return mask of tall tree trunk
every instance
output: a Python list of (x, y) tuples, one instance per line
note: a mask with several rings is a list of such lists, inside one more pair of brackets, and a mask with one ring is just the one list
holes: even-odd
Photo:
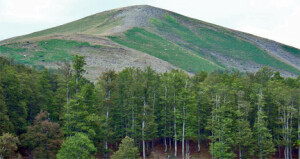
[(108, 147), (108, 134), (107, 136), (108, 132), (108, 119), (109, 113), (108, 108), (107, 106), (106, 115), (106, 131), (107, 131), (105, 139), (105, 159), (107, 157)]
[(173, 138), (169, 137), (169, 151), (173, 150), (172, 149), (172, 139)]
[[(185, 94), (183, 105), (183, 119), (182, 123), (183, 121), (182, 126), (182, 159), (186, 158), (185, 157), (185, 106), (186, 102), (185, 104), (186, 96)], [(187, 88), (187, 82), (186, 80), (185, 89)]]
[[(201, 142), (201, 122), (200, 117), (201, 109), (200, 111), (201, 107), (199, 102), (198, 104), (198, 118), (197, 116), (198, 120), (198, 153), (200, 153), (201, 149), (201, 144), (200, 146)], [(200, 99), (199, 97), (199, 101), (200, 103)]]
[[(238, 121), (238, 132), (239, 140), (238, 147), (239, 155), (239, 159), (242, 159), (242, 155), (241, 144), (242, 140), (241, 142), (241, 118), (239, 115), (238, 119), (239, 123)], [(238, 112), (241, 113), (240, 106), (241, 95), (242, 94), (238, 93)]]
[(107, 157), (108, 147), (108, 134), (109, 130), (108, 126), (109, 127), (108, 123), (109, 117), (109, 106), (108, 102), (110, 101), (111, 92), (110, 88), (107, 87), (107, 85), (110, 85), (112, 81), (111, 82), (111, 78), (107, 78), (109, 79), (106, 82), (106, 96), (105, 100), (106, 104), (106, 131), (105, 146), (105, 157)]
[(69, 81), (68, 80), (70, 79), (67, 78), (66, 86), (67, 86), (66, 96), (67, 106), (67, 115), (68, 113), (67, 122), (68, 122), (67, 126), (68, 136), (70, 137), (71, 134), (69, 133), (70, 131), (70, 115), (69, 100)]
[[(261, 138), (262, 138), (260, 133), (259, 135), (259, 139), (258, 143), (259, 147), (259, 158), (262, 159), (263, 158), (262, 155)], [(262, 89), (260, 89), (259, 96), (259, 103), (262, 103), (263, 98)], [(260, 115), (262, 111), (262, 110), (261, 106), (262, 105), (258, 104), (258, 109)], [(260, 116), (258, 116), (258, 123), (260, 123)]]
[(146, 109), (145, 111), (146, 107), (145, 109), (146, 105), (145, 97), (143, 97), (144, 101), (144, 105), (143, 110), (144, 111), (143, 114), (142, 129), (142, 135), (143, 149), (143, 159), (147, 158), (146, 157), (145, 150), (145, 146), (144, 133), (145, 123)]
[(167, 144), (166, 137), (164, 137), (164, 144), (165, 148), (164, 153), (168, 152), (167, 151)]
[(174, 90), (174, 156), (177, 157), (177, 139), (176, 124), (176, 97), (175, 93), (176, 93)]
[(165, 120), (164, 127), (165, 128), (164, 131), (164, 141), (165, 149), (164, 151), (166, 154), (167, 150), (167, 145), (166, 141), (167, 133), (167, 107), (166, 109), (167, 105), (167, 88), (165, 85), (165, 98), (164, 111), (164, 115), (165, 119), (163, 120)]
[[(153, 116), (155, 116), (155, 100), (156, 94), (154, 90), (153, 101), (153, 107), (152, 105), (153, 112)], [(151, 150), (153, 150), (154, 146), (154, 139), (152, 136), (152, 142), (151, 147), (152, 145)]]
[[(298, 134), (297, 132), (298, 137), (298, 141), (300, 141), (300, 104), (298, 104), (298, 117), (297, 115), (298, 121)], [(300, 159), (300, 144), (298, 144), (298, 159)]]

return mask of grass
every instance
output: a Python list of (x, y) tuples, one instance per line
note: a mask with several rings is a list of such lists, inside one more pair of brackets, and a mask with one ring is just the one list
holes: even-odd
[[(90, 31), (88, 30), (93, 30), (101, 25), (101, 24), (106, 23), (110, 16), (111, 16), (116, 13), (114, 12), (108, 12), (100, 14), (95, 14), (73, 22), (68, 23), (63, 25), (48, 29), (23, 36), (12, 39), (15, 41), (21, 40), (29, 38), (33, 38), (37, 37), (53, 35), (58, 34), (63, 34), (82, 33)], [(100, 28), (96, 29), (99, 30), (103, 30)], [(118, 23), (114, 22), (112, 23), (116, 24)]]
[(163, 38), (142, 28), (134, 28), (127, 31), (124, 36), (116, 36), (108, 37), (112, 40), (122, 45), (144, 52), (161, 59), (166, 61), (178, 67), (190, 72), (199, 72), (203, 70), (210, 71), (208, 72), (218, 69), (223, 69), (223, 68), (213, 63), (190, 51), (184, 49), (171, 42), (170, 42)]
[(300, 57), (300, 50), (296, 48), (290, 46), (284, 45), (282, 45), (282, 48), (286, 51), (293, 54), (293, 55), (297, 55), (295, 56)]
[(35, 64), (41, 62), (54, 62), (69, 61), (72, 59), (72, 55), (69, 53), (72, 51), (76, 51), (80, 49), (82, 47), (99, 48), (102, 46), (96, 45), (90, 45), (89, 43), (85, 42), (70, 41), (66, 40), (54, 39), (50, 39), (52, 40), (41, 41), (36, 44), (36, 47), (24, 48), (22, 48), (22, 44), (21, 43), (17, 43), (6, 45), (0, 46), (0, 53), (11, 58), (15, 59), (15, 61), (20, 63), (27, 64)]
[[(279, 61), (273, 57), (263, 50), (259, 48), (253, 44), (246, 41), (240, 39), (232, 35), (226, 30), (216, 30), (205, 28), (204, 27), (194, 32), (188, 28), (178, 22), (177, 19), (172, 16), (167, 14), (163, 19), (150, 19), (151, 23), (155, 26), (157, 30), (167, 33), (167, 35), (177, 36), (181, 40), (176, 40), (177, 44), (186, 48), (193, 50), (202, 56), (202, 53), (198, 51), (200, 48), (206, 50), (210, 52), (214, 52), (233, 58), (240, 60), (246, 60), (253, 61), (260, 64), (280, 69), (288, 70), (289, 71), (298, 74), (300, 73), (300, 71), (293, 67), (283, 62)], [(298, 49), (287, 48), (292, 51), (299, 56), (300, 53)], [(213, 62), (217, 63), (216, 61)]]

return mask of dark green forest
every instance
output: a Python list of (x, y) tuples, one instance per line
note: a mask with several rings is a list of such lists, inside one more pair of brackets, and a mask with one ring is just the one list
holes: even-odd
[(33, 68), (18, 64), (11, 60), (0, 57), (0, 158), (36, 158), (47, 159), (56, 158), (60, 159), (95, 158), (147, 158), (155, 147), (159, 145), (163, 147), (162, 151), (171, 158), (192, 158), (192, 146), (195, 153), (203, 153), (203, 146), (208, 147), (211, 158), (218, 159), (241, 158), (283, 158), (287, 159), (296, 158), (299, 152), (300, 124), (300, 78), (284, 78), (277, 72), (265, 67), (254, 73), (248, 73), (217, 71), (209, 73), (203, 72), (190, 76), (179, 70), (163, 73), (157, 73), (149, 67), (143, 70), (136, 68), (127, 68), (118, 73), (111, 70), (104, 72), (95, 83), (88, 80), (83, 76), (85, 63), (84, 57), (75, 55), (71, 63), (61, 64), (61, 69), (54, 71), (45, 69), (38, 71)]

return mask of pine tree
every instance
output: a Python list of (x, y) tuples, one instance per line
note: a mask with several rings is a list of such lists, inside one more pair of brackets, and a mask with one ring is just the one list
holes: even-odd
[(83, 68), (86, 64), (85, 59), (84, 61), (84, 56), (75, 55), (72, 61), (73, 67), (75, 74), (74, 73), (75, 79), (76, 91), (76, 95), (79, 91), (79, 86), (80, 88), (79, 81), (82, 77), (82, 76), (85, 71), (85, 69)]
[(95, 109), (96, 109), (94, 104), (90, 105), (88, 105), (89, 103), (90, 97), (93, 98), (93, 96), (89, 96), (92, 94), (89, 94), (85, 93), (87, 89), (91, 89), (91, 86), (88, 84), (83, 87), (81, 92), (74, 98), (76, 99), (71, 99), (70, 102), (69, 107), (66, 107), (66, 110), (70, 110), (70, 114), (66, 113), (64, 117), (65, 121), (64, 127), (65, 133), (67, 136), (71, 136), (77, 133), (78, 132), (86, 133), (90, 138), (94, 138), (96, 134), (95, 129), (95, 125), (98, 120), (99, 122), (99, 117), (96, 113)]
[(0, 158), (2, 159), (17, 158), (21, 158), (20, 154), (17, 152), (18, 148), (18, 144), (20, 144), (18, 137), (14, 137), (13, 135), (8, 133), (4, 133), (1, 137), (0, 135)]
[(118, 151), (117, 151), (110, 157), (113, 159), (135, 159), (139, 158), (139, 154), (138, 147), (137, 149), (134, 145), (134, 140), (127, 136), (122, 140), (122, 142), (119, 147)]
[(26, 133), (21, 136), (22, 145), (27, 147), (29, 148), (33, 151), (34, 157), (39, 158), (43, 158), (47, 159), (51, 158), (55, 158), (57, 152), (62, 142), (63, 134), (58, 123), (56, 123), (49, 121), (49, 116), (48, 112), (41, 111), (36, 117), (33, 125), (28, 127)]
[(8, 112), (5, 102), (2, 89), (1, 84), (1, 78), (0, 80), (0, 136), (4, 133), (12, 132), (13, 130), (13, 126), (9, 119), (9, 116), (7, 114)]
[(63, 143), (60, 150), (58, 152), (56, 156), (59, 159), (65, 159), (69, 158), (83, 159), (94, 158), (93, 154), (96, 152), (96, 149), (91, 140), (85, 134), (81, 133), (76, 133), (74, 136), (70, 137), (67, 138)]
[(3, 70), (3, 74), (1, 74), (1, 80), (3, 92), (4, 94), (5, 104), (7, 107), (7, 112), (9, 119), (13, 125), (15, 133), (19, 134), (25, 131), (26, 125), (27, 114), (26, 107), (26, 103), (24, 100), (24, 94), (22, 94), (22, 90), (19, 88), (22, 88), (18, 77), (15, 75), (19, 74), (11, 67), (7, 66)]
[(76, 55), (75, 56), (72, 62), (74, 71), (75, 72), (74, 76), (75, 82), (75, 93), (69, 92), (75, 94), (65, 106), (65, 110), (64, 121), (65, 122), (64, 127), (65, 134), (68, 136), (72, 136), (78, 132), (86, 133), (91, 139), (95, 138), (96, 134), (95, 130), (96, 128), (97, 122), (99, 122), (99, 116), (95, 113), (97, 113), (97, 109), (95, 105), (95, 98), (94, 88), (92, 84), (88, 82), (83, 76), (85, 63), (84, 57)]
[(235, 130), (234, 132), (234, 123), (235, 111), (233, 107), (233, 103), (231, 101), (232, 95), (228, 88), (222, 84), (215, 86), (215, 92), (216, 90), (215, 98), (214, 103), (215, 101), (215, 105), (212, 111), (211, 118), (209, 121), (208, 128), (211, 132), (211, 136), (209, 137), (211, 140), (210, 146), (209, 148), (213, 158), (234, 158), (237, 156), (236, 155), (233, 151), (233, 147), (235, 142), (236, 132)]
[(253, 137), (253, 133), (248, 119), (249, 117), (249, 112), (251, 111), (251, 107), (250, 102), (246, 100), (246, 89), (247, 83), (244, 82), (243, 78), (239, 75), (238, 74), (232, 82), (232, 88), (235, 95), (235, 103), (233, 103), (237, 106), (234, 108), (236, 112), (235, 121), (236, 119), (236, 131), (237, 131), (235, 144), (237, 144), (238, 154), (239, 159), (246, 158), (253, 156), (253, 146), (254, 142)]
[(103, 94), (104, 97), (100, 97), (104, 100), (101, 100), (102, 112), (105, 112), (105, 120), (102, 122), (105, 123), (104, 129), (105, 129), (103, 133), (105, 134), (105, 146), (104, 144), (105, 150), (105, 157), (107, 157), (108, 147), (108, 142), (112, 142), (112, 140), (108, 140), (112, 137), (110, 136), (116, 136), (116, 134), (112, 134), (111, 132), (113, 132), (115, 126), (112, 121), (116, 114), (115, 112), (117, 109), (114, 102), (114, 96), (116, 89), (115, 81), (117, 76), (115, 72), (111, 70), (108, 71), (103, 73), (98, 82), (101, 88), (100, 93)]
[(253, 130), (254, 132), (254, 139), (256, 140), (255, 151), (258, 156), (260, 159), (265, 158), (271, 155), (275, 150), (274, 145), (272, 139), (272, 135), (267, 127), (266, 118), (267, 118), (265, 115), (263, 110), (264, 102), (262, 89), (260, 89), (259, 92), (258, 97), (256, 121), (255, 121)]
[[(169, 73), (165, 73), (161, 76), (160, 95), (160, 104), (159, 102), (160, 108), (159, 121), (160, 121), (158, 126), (161, 132), (160, 133), (160, 137), (161, 135), (164, 139), (164, 145), (165, 149), (164, 152), (166, 153), (168, 150), (168, 146), (167, 139), (169, 142), (169, 144), (171, 144), (172, 132), (172, 127), (170, 126), (172, 122), (172, 112), (170, 109), (172, 102), (169, 97), (173, 94), (170, 93), (171, 88), (170, 81), (170, 75)], [(171, 150), (171, 145), (170, 148)]]

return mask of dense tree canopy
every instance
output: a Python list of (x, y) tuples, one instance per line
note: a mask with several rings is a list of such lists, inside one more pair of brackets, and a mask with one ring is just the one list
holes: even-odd
[[(163, 146), (164, 153), (171, 156), (181, 156), (187, 158), (196, 150), (189, 149), (191, 145), (196, 146), (199, 153), (204, 153), (201, 146), (208, 145), (211, 158), (266, 158), (272, 156), (288, 159), (295, 157), (299, 148), (300, 130), (300, 78), (283, 78), (280, 73), (264, 67), (256, 73), (224, 72), (201, 73), (190, 76), (183, 71), (175, 70), (164, 73), (157, 73), (149, 67), (143, 69), (127, 68), (119, 73), (109, 70), (99, 75), (99, 80), (94, 83), (87, 80), (84, 76), (85, 57), (76, 56), (72, 63), (64, 63), (61, 69), (54, 72), (46, 69), (39, 71), (18, 64), (0, 57), (0, 135), (9, 133), (20, 136), (21, 144), (16, 140), (17, 146), (22, 155), (46, 158), (63, 158), (70, 155), (92, 157), (94, 153), (108, 157), (113, 154), (113, 151), (119, 150), (114, 156), (120, 154), (123, 149), (130, 148), (127, 144), (137, 148), (143, 158), (148, 157), (157, 145)], [(79, 151), (83, 147), (86, 152)], [(63, 146), (59, 144), (64, 140)], [(76, 148), (76, 144), (82, 145)], [(123, 138), (123, 143), (119, 145)]]

